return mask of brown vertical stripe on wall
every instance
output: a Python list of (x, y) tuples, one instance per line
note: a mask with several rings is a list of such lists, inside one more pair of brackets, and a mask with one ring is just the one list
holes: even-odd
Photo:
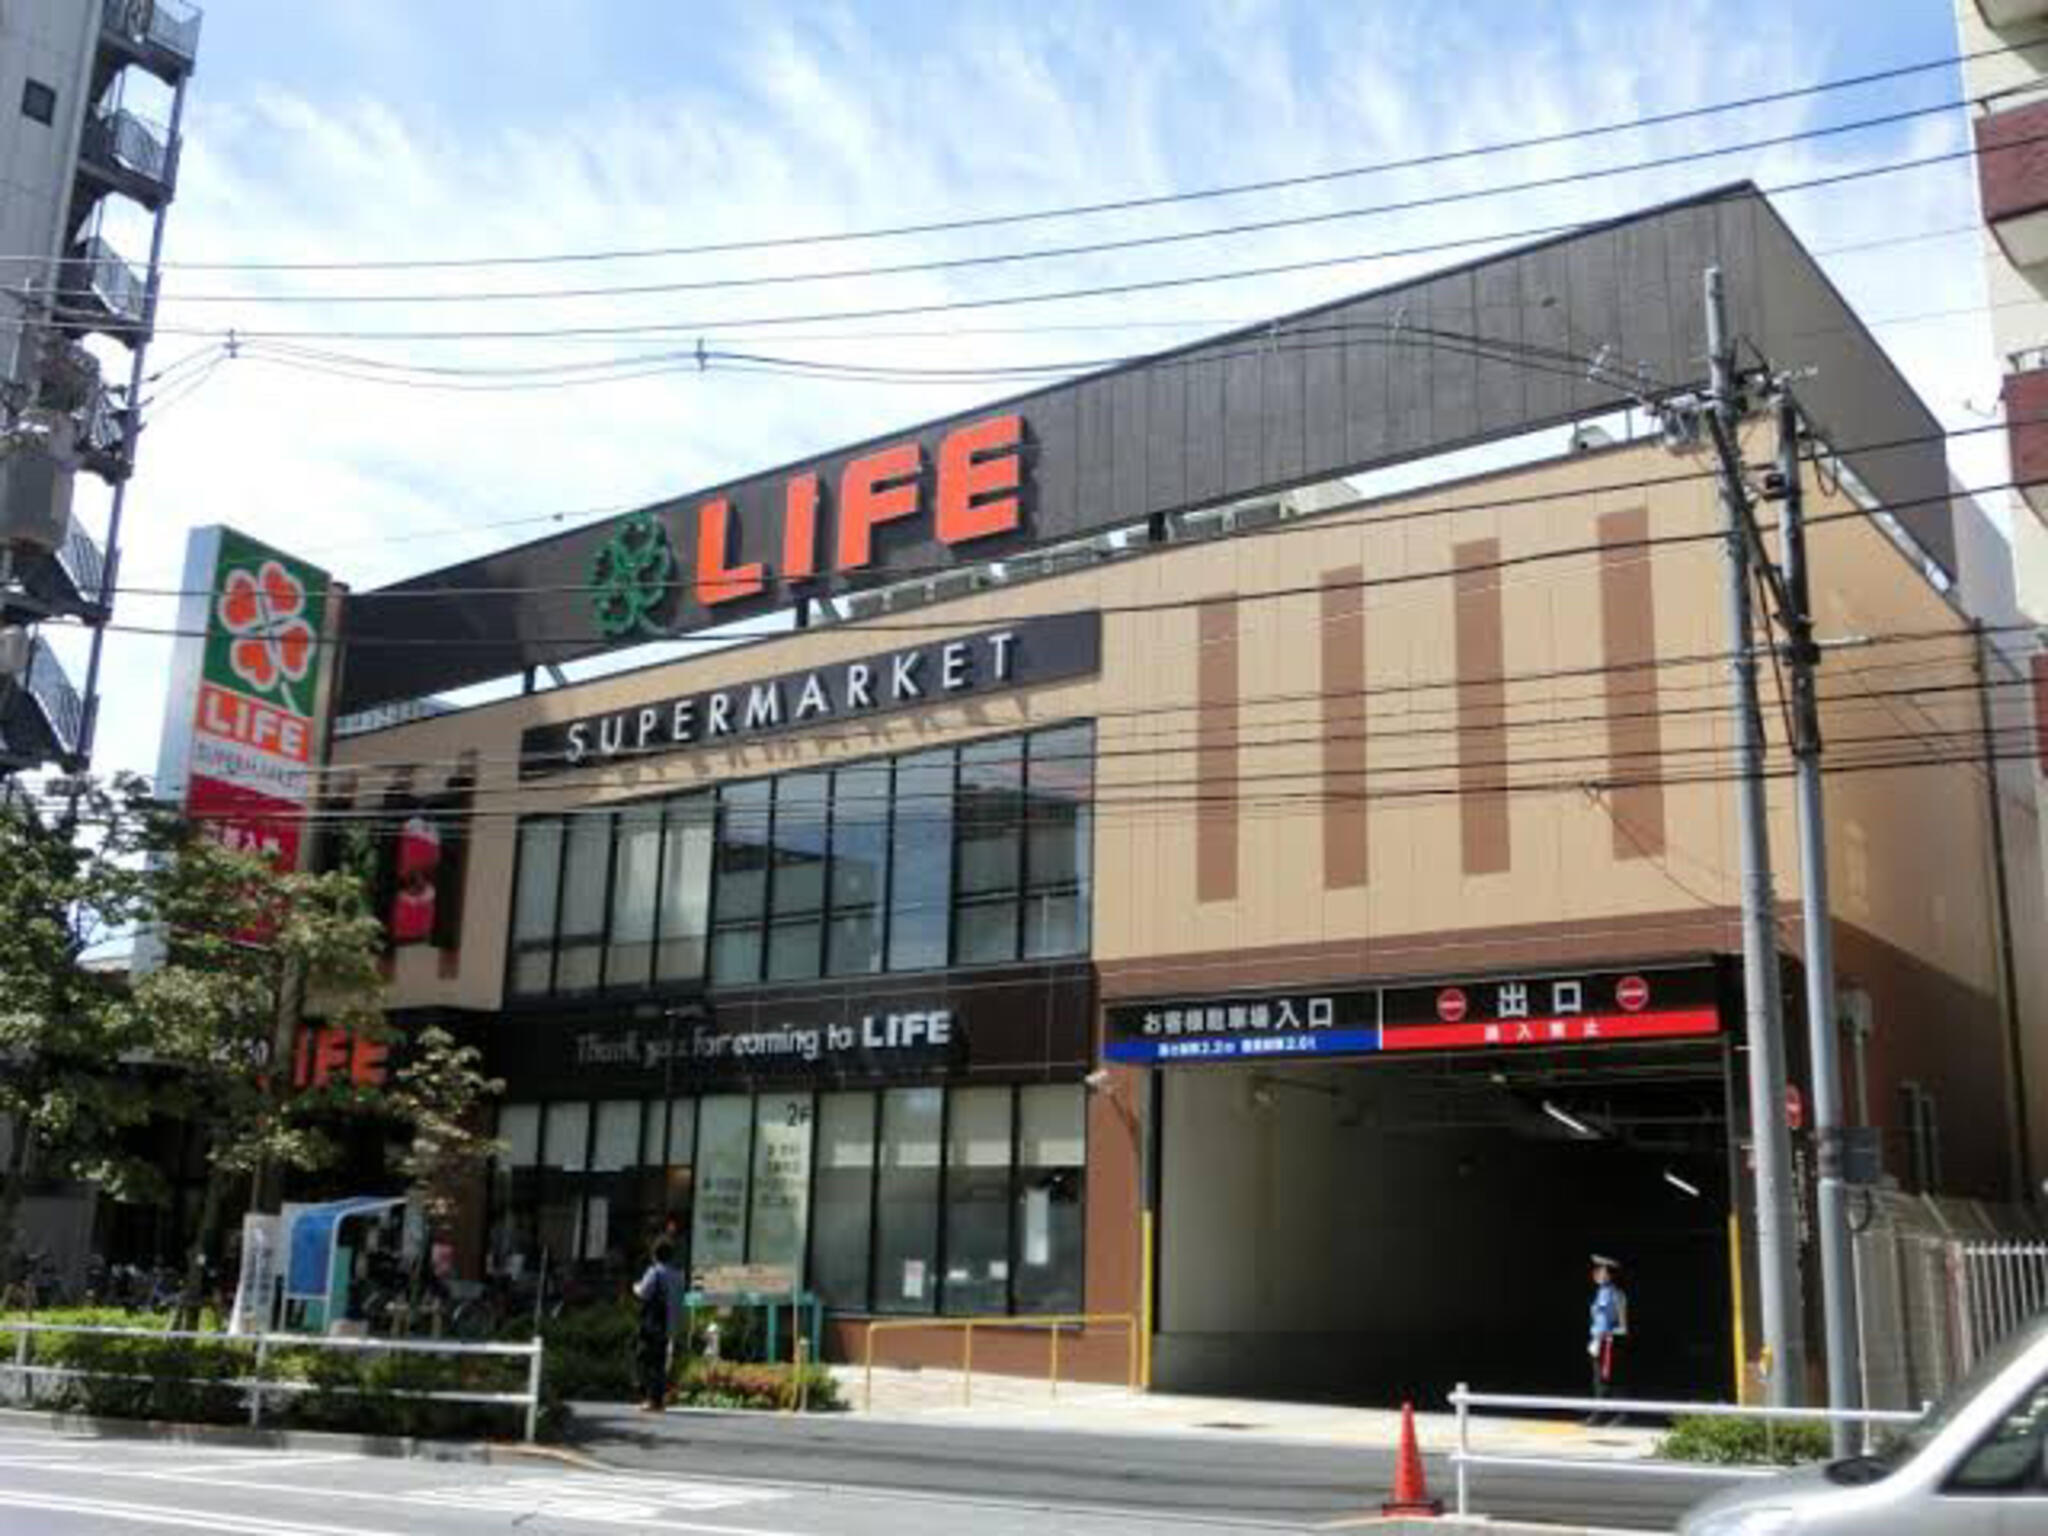
[(1234, 900), (1238, 893), (1238, 639), (1236, 602), (1226, 595), (1203, 600), (1198, 613), (1196, 862), (1198, 902)]
[(1363, 799), (1366, 783), (1365, 614), (1362, 565), (1326, 571), (1321, 598), (1321, 680), (1323, 723), (1323, 859), (1325, 888), (1358, 887), (1368, 883), (1367, 802)]
[(1457, 746), (1462, 865), (1465, 874), (1502, 873), (1510, 864), (1509, 810), (1502, 762), (1507, 750), (1505, 685), (1499, 681), (1504, 671), (1503, 613), (1499, 571), (1500, 548), (1498, 540), (1476, 540), (1453, 545), (1457, 701)]
[(1627, 783), (1658, 771), (1661, 735), (1655, 670), (1641, 664), (1655, 659), (1655, 619), (1651, 562), (1642, 542), (1648, 538), (1648, 513), (1641, 508), (1601, 515), (1598, 521), (1598, 539), (1602, 547), (1600, 574), (1603, 664), (1610, 777), (1622, 782), (1608, 792), (1614, 858), (1623, 860), (1660, 856), (1667, 848), (1662, 786), (1657, 783)]

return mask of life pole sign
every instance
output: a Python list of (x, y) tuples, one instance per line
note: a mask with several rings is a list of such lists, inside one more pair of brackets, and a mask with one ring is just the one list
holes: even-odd
[(229, 848), (260, 854), (283, 870), (301, 867), (305, 816), (324, 757), (331, 649), (321, 642), (332, 632), (337, 593), (327, 572), (223, 526), (195, 529), (188, 540), (178, 627), (159, 762), (158, 793), (181, 804), (209, 835)]

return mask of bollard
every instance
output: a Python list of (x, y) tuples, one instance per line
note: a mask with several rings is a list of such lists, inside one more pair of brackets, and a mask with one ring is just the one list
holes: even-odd
[(530, 1444), (536, 1440), (543, 1370), (543, 1341), (536, 1336), (531, 1344), (532, 1352), (528, 1376), (528, 1398), (525, 1427), (525, 1441)]
[(1455, 1488), (1456, 1514), (1461, 1520), (1469, 1514), (1469, 1473), (1466, 1459), (1469, 1453), (1469, 1422), (1468, 1385), (1460, 1380), (1452, 1394), (1456, 1426)]
[(18, 1400), (26, 1406), (33, 1402), (33, 1378), (28, 1372), (29, 1333), (25, 1329), (16, 1331), (15, 1367), (16, 1393)]
[(259, 1428), (261, 1423), (263, 1393), (262, 1386), (267, 1355), (268, 1333), (257, 1335), (255, 1358), (249, 1408), (249, 1424), (252, 1429)]

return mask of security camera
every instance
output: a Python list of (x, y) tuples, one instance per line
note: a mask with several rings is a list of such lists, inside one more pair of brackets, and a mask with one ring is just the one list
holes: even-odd
[(1083, 1084), (1090, 1092), (1099, 1093), (1107, 1091), (1111, 1087), (1113, 1080), (1111, 1072), (1106, 1068), (1097, 1068), (1086, 1075), (1083, 1079)]

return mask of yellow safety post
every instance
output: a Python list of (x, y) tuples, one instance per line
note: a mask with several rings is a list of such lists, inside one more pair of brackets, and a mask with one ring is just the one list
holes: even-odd
[(1747, 1366), (1744, 1311), (1743, 1269), (1741, 1249), (1739, 1216), (1731, 1211), (1728, 1219), (1732, 1306), (1732, 1337), (1735, 1375), (1734, 1382), (1737, 1402), (1747, 1401)]
[(1154, 1214), (1149, 1205), (1141, 1214), (1141, 1312), (1137, 1351), (1139, 1364), (1134, 1372), (1133, 1390), (1150, 1391), (1152, 1382), (1152, 1340), (1154, 1328)]

